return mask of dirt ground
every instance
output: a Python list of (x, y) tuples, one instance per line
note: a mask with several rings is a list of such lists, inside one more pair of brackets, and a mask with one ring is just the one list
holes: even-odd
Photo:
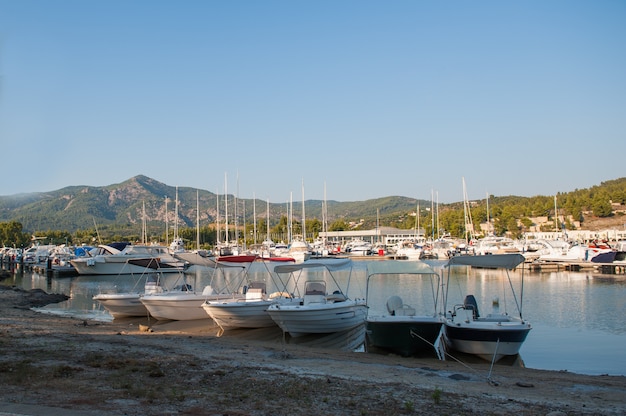
[(416, 414), (480, 415), (626, 415), (626, 377), (590, 376), (496, 365), (489, 378), (489, 363), (465, 365), (452, 361), (406, 358), (293, 345), (272, 339), (260, 340), (244, 336), (217, 336), (209, 321), (176, 326), (161, 325), (145, 326), (147, 320), (137, 319), (105, 322), (90, 322), (34, 312), (31, 307), (64, 300), (64, 295), (49, 295), (39, 290), (27, 291), (0, 286), (0, 402), (30, 404), (91, 411), (95, 414), (136, 415), (408, 415)]

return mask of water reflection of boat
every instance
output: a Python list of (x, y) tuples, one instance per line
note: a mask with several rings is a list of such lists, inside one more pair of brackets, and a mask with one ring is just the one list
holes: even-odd
[[(418, 261), (400, 261), (390, 260), (383, 262), (371, 262), (367, 264), (367, 276), (366, 297), (369, 309), (366, 324), (365, 349), (369, 352), (387, 351), (404, 356), (421, 355), (437, 355), (437, 350), (435, 345), (440, 336), (444, 318), (437, 313), (437, 303), (439, 295), (440, 279), (438, 274), (426, 263)], [(416, 315), (416, 311), (413, 307), (406, 305), (398, 295), (391, 296), (386, 302), (387, 314), (371, 314), (372, 306), (369, 295), (370, 287), (370, 280), (374, 277), (381, 277), (385, 279), (385, 286), (394, 285), (398, 288), (398, 280), (402, 276), (408, 276), (414, 279), (429, 279), (431, 283), (432, 295), (432, 313), (424, 315)]]
[(345, 351), (353, 351), (357, 350), (363, 346), (365, 335), (365, 325), (359, 325), (348, 330), (325, 334), (308, 334), (297, 337), (293, 337), (285, 333), (277, 326), (253, 329), (237, 329), (224, 333), (223, 337), (262, 342), (277, 343), (284, 343), (290, 345), (298, 345), (312, 348), (331, 349), (335, 349)]
[[(489, 361), (496, 362), (505, 356), (517, 355), (531, 328), (531, 324), (523, 319), (522, 315), (521, 294), (519, 302), (514, 290), (509, 273), (526, 259), (520, 254), (496, 254), (483, 256), (459, 256), (450, 258), (447, 264), (448, 274), (446, 288), (449, 289), (450, 271), (451, 266), (459, 265), (486, 268), (496, 268), (505, 270), (510, 288), (513, 293), (513, 299), (520, 317), (510, 316), (507, 311), (488, 314), (484, 316), (480, 315), (476, 300), (473, 295), (466, 296), (462, 304), (454, 305), (445, 322), (444, 336), (446, 347), (461, 352), (475, 355)], [(523, 268), (522, 270), (522, 291), (523, 289)], [(446, 290), (446, 304), (448, 295)]]

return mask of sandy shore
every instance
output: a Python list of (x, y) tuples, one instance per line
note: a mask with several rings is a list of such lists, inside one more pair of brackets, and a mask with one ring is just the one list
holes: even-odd
[(323, 349), (285, 343), (273, 338), (259, 340), (246, 336), (216, 336), (217, 331), (208, 321), (146, 326), (147, 320), (133, 319), (109, 323), (91, 322), (39, 313), (29, 308), (63, 300), (62, 296), (50, 296), (38, 290), (28, 292), (14, 288), (0, 287), (0, 402), (42, 405), (91, 411), (95, 414), (139, 415), (380, 415), (440, 414), (457, 415), (481, 414), (488, 415), (613, 415), (626, 414), (626, 377), (589, 376), (570, 373), (535, 370), (497, 365), (489, 377), (488, 363), (473, 363), (470, 367), (451, 361), (440, 362), (434, 359), (415, 359)]

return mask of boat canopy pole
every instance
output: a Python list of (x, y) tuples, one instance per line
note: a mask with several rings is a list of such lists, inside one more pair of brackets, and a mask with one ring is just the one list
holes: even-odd
[[(509, 270), (506, 270), (507, 276), (514, 300), (516, 304), (517, 309), (519, 312), (520, 319), (522, 319), (522, 315), (521, 302), (518, 302), (518, 300), (513, 287), (513, 284), (510, 277)], [(522, 292), (523, 294), (523, 269), (522, 271)], [(520, 294), (521, 297), (523, 295), (521, 294)]]

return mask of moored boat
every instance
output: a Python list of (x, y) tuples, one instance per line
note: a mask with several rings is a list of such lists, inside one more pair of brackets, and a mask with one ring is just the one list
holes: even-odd
[[(426, 355), (437, 355), (436, 344), (440, 336), (444, 319), (437, 311), (437, 302), (439, 297), (440, 277), (429, 265), (420, 261), (402, 261), (391, 260), (382, 262), (371, 262), (367, 264), (367, 284), (368, 314), (366, 320), (365, 347), (367, 352), (390, 352), (403, 356)], [(415, 283), (407, 285), (406, 278), (413, 280), (420, 279), (426, 279), (430, 280), (432, 292), (432, 309), (428, 308), (431, 312), (418, 315), (416, 309), (404, 303), (399, 295), (390, 296), (386, 303), (387, 313), (372, 313), (374, 306), (370, 302), (370, 280), (376, 277), (383, 277), (385, 287), (392, 285), (400, 292), (400, 286), (407, 294), (407, 288), (416, 287)], [(414, 298), (418, 298), (418, 293), (413, 293)], [(417, 292), (417, 289), (408, 289), (412, 292)], [(404, 284), (400, 285), (401, 280)]]
[(274, 269), (278, 273), (298, 273), (298, 276), (293, 278), (296, 285), (303, 270), (317, 269), (331, 278), (338, 290), (328, 293), (326, 289), (326, 282), (322, 280), (306, 280), (304, 287), (304, 294), (302, 299), (295, 299), (289, 302), (270, 305), (267, 310), (273, 320), (284, 332), (288, 332), (291, 336), (296, 337), (314, 333), (330, 333), (348, 330), (364, 324), (367, 307), (364, 299), (350, 299), (343, 293), (331, 271), (332, 267), (327, 264), (308, 261), (298, 264), (278, 266)]
[(495, 362), (506, 356), (517, 355), (531, 328), (531, 324), (522, 317), (523, 282), (523, 267), (521, 272), (522, 292), (518, 301), (509, 272), (514, 269), (526, 259), (520, 254), (495, 254), (482, 256), (458, 256), (450, 258), (447, 263), (448, 273), (445, 301), (447, 305), (450, 280), (450, 269), (454, 266), (465, 266), (505, 270), (508, 282), (511, 289), (518, 316), (509, 315), (507, 311), (490, 313), (484, 316), (480, 314), (476, 300), (473, 295), (466, 296), (463, 303), (454, 305), (447, 314), (444, 326), (444, 340), (447, 348), (461, 352), (478, 356), (488, 361)]
[(162, 285), (160, 273), (150, 273), (145, 276), (144, 292), (105, 292), (94, 295), (93, 299), (100, 303), (112, 316), (115, 319), (140, 316), (144, 317), (149, 315), (148, 311), (141, 301), (141, 297), (146, 294), (162, 293), (164, 291)]
[(84, 275), (109, 275), (132, 274), (140, 274), (150, 269), (157, 269), (161, 272), (175, 273), (184, 271), (188, 264), (173, 257), (169, 252), (168, 247), (155, 245), (132, 245), (124, 243), (123, 247), (114, 244), (108, 245), (100, 245), (96, 248), (90, 251), (86, 256), (73, 259), (70, 262), (79, 274)]

